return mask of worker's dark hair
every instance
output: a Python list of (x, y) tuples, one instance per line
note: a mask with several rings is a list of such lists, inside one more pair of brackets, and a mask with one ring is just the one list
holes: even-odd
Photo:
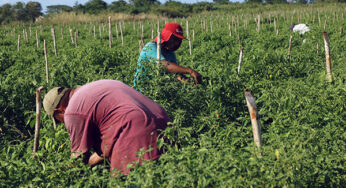
[(293, 24), (288, 28), (293, 31), (293, 29), (295, 25), (296, 24)]

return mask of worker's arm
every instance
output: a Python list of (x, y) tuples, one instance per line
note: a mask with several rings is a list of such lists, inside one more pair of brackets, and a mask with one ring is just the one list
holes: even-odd
[(164, 60), (161, 60), (162, 65), (166, 68), (168, 72), (173, 73), (187, 74), (191, 75), (194, 79), (196, 84), (202, 83), (201, 82), (201, 75), (197, 72), (194, 70), (190, 68), (180, 66), (175, 63)]

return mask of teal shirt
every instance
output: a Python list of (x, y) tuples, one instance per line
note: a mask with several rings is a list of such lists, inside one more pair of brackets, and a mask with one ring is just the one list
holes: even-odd
[[(154, 42), (148, 42), (141, 51), (140, 56), (137, 62), (137, 69), (135, 74), (134, 77), (133, 84), (136, 88), (136, 84), (142, 79), (147, 79), (146, 75), (147, 69), (144, 65), (146, 63), (157, 63), (157, 44)], [(177, 63), (176, 58), (174, 51), (169, 51), (162, 48), (161, 51), (161, 56), (160, 60), (165, 60), (170, 62)]]

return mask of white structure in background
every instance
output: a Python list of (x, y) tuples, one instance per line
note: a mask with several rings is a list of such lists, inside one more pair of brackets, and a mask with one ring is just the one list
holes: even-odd
[(298, 32), (299, 34), (303, 34), (311, 30), (312, 29), (311, 27), (306, 25), (307, 24), (300, 24), (296, 25), (292, 24), (290, 27), (290, 29), (294, 32)]

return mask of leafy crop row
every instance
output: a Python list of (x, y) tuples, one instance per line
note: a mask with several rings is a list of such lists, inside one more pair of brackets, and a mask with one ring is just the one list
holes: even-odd
[[(92, 33), (93, 24), (55, 26), (59, 31), (62, 26), (65, 32), (64, 40), (57, 34), (58, 57), (54, 56), (50, 30), (49, 26), (33, 27), (33, 31), (39, 31), (40, 49), (36, 50), (36, 42), (33, 36), (26, 42), (21, 39), (21, 49), (17, 53), (17, 37), (24, 28), (18, 27), (15, 35), (12, 28), (1, 28), (0, 33), (0, 85), (0, 135), (0, 186), (57, 187), (73, 186), (78, 187), (138, 186), (143, 187), (228, 187), (232, 186), (297, 187), (341, 186), (345, 184), (345, 77), (346, 41), (345, 34), (340, 35), (339, 28), (346, 26), (346, 21), (342, 17), (332, 22), (333, 15), (342, 13), (325, 10), (322, 19), (329, 18), (327, 27), (331, 48), (333, 76), (334, 82), (328, 83), (325, 73), (325, 60), (322, 33), (324, 26), (307, 20), (314, 30), (302, 36), (289, 31), (290, 20), (282, 14), (277, 21), (278, 36), (271, 23), (263, 22), (258, 33), (253, 18), (247, 19), (248, 25), (246, 29), (242, 25), (245, 18), (241, 18), (237, 31), (232, 27), (233, 35), (229, 36), (228, 24), (232, 18), (222, 17), (211, 17), (189, 18), (196, 37), (192, 42), (193, 53), (190, 57), (186, 40), (177, 52), (178, 63), (193, 68), (203, 75), (203, 83), (197, 86), (185, 85), (177, 82), (174, 75), (166, 73), (156, 66), (151, 67), (152, 79), (142, 83), (143, 93), (164, 107), (171, 117), (173, 126), (163, 133), (178, 145), (164, 145), (167, 151), (158, 161), (145, 163), (137, 167), (127, 177), (115, 178), (110, 176), (108, 162), (92, 168), (69, 160), (69, 136), (62, 124), (54, 131), (50, 120), (43, 111), (40, 143), (36, 158), (32, 159), (33, 129), (35, 118), (35, 89), (42, 85), (49, 88), (59, 85), (75, 87), (97, 79), (117, 79), (131, 86), (138, 56), (138, 40), (140, 40), (140, 28), (137, 21), (133, 30), (133, 22), (125, 22), (124, 39), (124, 47), (113, 30), (113, 47), (109, 50), (107, 32), (103, 30), (101, 37)], [(243, 92), (244, 87), (250, 89), (255, 97), (259, 112), (263, 141), (261, 156), (253, 143), (251, 124)], [(42, 39), (48, 40), (49, 84), (46, 80)], [(68, 27), (79, 30), (78, 47), (72, 44), (68, 34)], [(237, 74), (239, 53), (238, 32), (244, 52), (241, 73)], [(145, 26), (145, 43), (151, 39), (151, 26), (155, 23), (143, 22)], [(290, 35), (293, 35), (291, 58), (287, 60), (288, 40)], [(209, 31), (202, 30), (202, 21), (207, 21)], [(209, 20), (213, 21), (213, 33), (210, 29)], [(176, 20), (184, 26), (186, 20)]]

